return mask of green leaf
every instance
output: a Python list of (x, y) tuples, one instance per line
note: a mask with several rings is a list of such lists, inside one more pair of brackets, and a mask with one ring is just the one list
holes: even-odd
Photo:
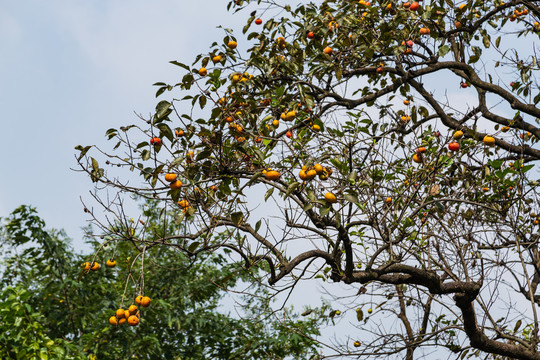
[(189, 71), (190, 71), (190, 70), (189, 66), (186, 65), (177, 61), (170, 61), (170, 63), (181, 67)]
[(364, 315), (362, 309), (358, 308), (356, 309), (357, 319), (359, 322), (363, 321)]
[(299, 182), (292, 182), (288, 187), (286, 193), (284, 197), (285, 198), (289, 197), (291, 193), (295, 191), (296, 189), (300, 184)]
[(270, 188), (269, 188), (265, 194), (264, 199), (266, 201), (267, 201), (269, 197), (273, 194), (274, 188), (272, 187)]
[(201, 242), (193, 242), (193, 243), (189, 245), (188, 250), (191, 254), (192, 253), (199, 247), (200, 243)]
[(82, 147), (81, 145), (77, 145), (75, 148), (75, 149), (80, 151), (79, 158), (78, 156), (78, 161), (80, 161), (89, 150), (92, 146), (90, 146)]
[(348, 192), (343, 195), (344, 199), (350, 202), (355, 204), (359, 204), (359, 201), (356, 195)]
[(156, 105), (156, 117), (159, 121), (160, 120), (168, 116), (172, 111), (173, 110), (169, 108), (173, 105), (167, 101), (163, 100)]
[(449, 53), (450, 49), (451, 48), (447, 45), (444, 45), (439, 47), (438, 54), (440, 57), (444, 57), (445, 56)]
[(233, 223), (237, 226), (239, 226), (243, 221), (244, 214), (241, 212), (235, 212), (230, 215), (230, 216)]

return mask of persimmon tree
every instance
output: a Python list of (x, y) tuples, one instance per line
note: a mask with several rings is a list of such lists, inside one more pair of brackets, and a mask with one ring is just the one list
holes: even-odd
[[(110, 150), (79, 146), (78, 162), (100, 187), (117, 193), (115, 198), (106, 202), (97, 190), (93, 196), (116, 220), (101, 218), (96, 208), (85, 207), (109, 241), (129, 242), (144, 257), (145, 250), (158, 246), (171, 247), (190, 257), (222, 250), (249, 268), (264, 269), (267, 283), (278, 292), (293, 289), (302, 280), (345, 284), (351, 293), (341, 294), (342, 317), (355, 320), (358, 329), (328, 351), (328, 356), (418, 358), (451, 351), (463, 357), (539, 359), (538, 285), (540, 278), (538, 183), (534, 165), (540, 158), (540, 150), (535, 147), (540, 135), (539, 120), (538, 51), (540, 7), (537, 1), (520, 0), (507, 2), (487, 0), (460, 2), (446, 0), (406, 3), (391, 1), (325, 1), (291, 6), (275, 1), (233, 1), (227, 8), (248, 20), (241, 35), (224, 28), (224, 38), (214, 43), (189, 66), (172, 60), (184, 72), (178, 84), (156, 83), (158, 101), (154, 115), (119, 129), (109, 129), (105, 134), (117, 144)], [(133, 226), (125, 218), (121, 200), (132, 193), (158, 200), (164, 209), (173, 209), (183, 229), (149, 241), (144, 225)], [(141, 175), (138, 183), (130, 173)]]

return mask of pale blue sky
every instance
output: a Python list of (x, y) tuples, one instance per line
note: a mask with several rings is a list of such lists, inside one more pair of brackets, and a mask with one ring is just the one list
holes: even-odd
[(156, 103), (154, 81), (176, 82), (185, 71), (167, 62), (173, 60), (191, 63), (197, 53), (204, 51), (214, 40), (223, 38), (223, 31), (216, 28), (217, 23), (229, 26), (241, 25), (246, 19), (241, 16), (231, 17), (226, 11), (226, 0), (211, 0), (204, 3), (179, 0), (157, 0), (152, 2), (140, 0), (96, 0), (0, 1), (0, 128), (1, 140), (0, 217), (6, 216), (20, 204), (35, 205), (49, 227), (65, 228), (73, 238), (80, 238), (86, 218), (78, 196), (87, 197), (92, 185), (87, 176), (70, 171), (76, 164), (74, 160), (74, 145), (105, 144), (104, 132), (109, 128), (136, 121), (134, 113), (150, 114)]

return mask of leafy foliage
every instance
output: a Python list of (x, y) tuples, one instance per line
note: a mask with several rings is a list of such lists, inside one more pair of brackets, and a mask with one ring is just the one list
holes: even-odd
[[(133, 303), (132, 287), (125, 284), (124, 275), (130, 271), (131, 247), (121, 244), (115, 250), (116, 268), (103, 267), (96, 272), (84, 273), (79, 283), (80, 266), (87, 257), (75, 254), (71, 248), (67, 237), (60, 231), (48, 231), (34, 209), (23, 206), (14, 211), (9, 218), (4, 220), (1, 236), (4, 259), (1, 285), (0, 328), (1, 357), (17, 359), (45, 359), (49, 358), (78, 359), (98, 358), (117, 359), (131, 358), (148, 359), (228, 359), (232, 358), (261, 359), (309, 358), (317, 353), (316, 342), (310, 338), (317, 335), (320, 323), (315, 316), (300, 320), (296, 314), (289, 311), (284, 319), (277, 319), (272, 315), (269, 300), (263, 287), (255, 286), (262, 299), (247, 298), (239, 317), (228, 316), (222, 306), (223, 288), (234, 288), (247, 278), (245, 271), (238, 273), (238, 266), (226, 262), (224, 256), (216, 255), (189, 259), (162, 248), (148, 252), (155, 261), (146, 264), (145, 291), (152, 299), (151, 306), (143, 311), (140, 325), (134, 329), (125, 325), (113, 328), (107, 321), (121, 305), (125, 307)], [(155, 208), (147, 207), (145, 211), (149, 218), (148, 227), (163, 230), (156, 222)], [(106, 263), (100, 256), (91, 260)], [(111, 248), (100, 248), (112, 255)], [(124, 290), (124, 304), (119, 304)]]
[[(430, 348), (457, 353), (462, 358), (480, 356), (537, 359), (539, 342), (536, 291), (540, 280), (538, 183), (533, 169), (540, 153), (535, 146), (540, 138), (540, 120), (537, 51), (540, 11), (537, 2), (486, 0), (459, 2), (437, 0), (424, 4), (389, 1), (321, 1), (293, 6), (271, 1), (230, 1), (228, 9), (248, 15), (241, 36), (225, 28), (224, 40), (211, 44), (208, 52), (197, 57), (191, 66), (173, 61), (184, 74), (179, 84), (156, 83), (158, 97), (172, 92), (172, 99), (158, 101), (155, 115), (139, 124), (106, 131), (122, 155), (106, 155), (107, 172), (88, 155), (89, 147), (81, 147), (80, 166), (101, 186), (118, 191), (118, 198), (133, 194), (158, 200), (162, 208), (177, 211), (176, 222), (185, 225), (184, 233), (164, 232), (152, 243), (145, 238), (146, 226), (131, 230), (120, 200), (98, 200), (123, 226), (111, 227), (89, 211), (101, 234), (117, 241), (135, 244), (141, 253), (158, 245), (175, 249), (190, 257), (225, 248), (248, 269), (265, 269), (265, 277), (276, 291), (292, 288), (302, 279), (318, 278), (351, 285), (348, 307), (360, 324), (352, 338), (331, 349), (332, 355), (358, 357), (429, 357)], [(141, 186), (125, 185), (132, 172), (141, 176)], [(175, 174), (180, 182), (167, 182), (162, 173)], [(262, 6), (265, 20), (255, 22)], [(384, 323), (390, 315), (397, 319), (391, 325)], [(371, 310), (366, 317), (362, 308), (367, 305)]]

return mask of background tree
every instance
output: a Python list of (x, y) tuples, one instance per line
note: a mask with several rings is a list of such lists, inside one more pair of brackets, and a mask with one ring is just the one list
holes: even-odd
[[(77, 280), (81, 270), (80, 264), (89, 257), (74, 253), (63, 231), (47, 230), (34, 209), (24, 206), (17, 209), (2, 223), (1, 242), (4, 256), (0, 286), (3, 301), (0, 306), (0, 354), (2, 359), (127, 359), (228, 359), (235, 358), (258, 359), (307, 359), (317, 356), (317, 345), (309, 338), (319, 334), (318, 327), (321, 323), (315, 315), (321, 310), (315, 308), (313, 316), (298, 321), (298, 315), (287, 309), (286, 317), (278, 319), (270, 312), (265, 288), (254, 285), (260, 297), (242, 297), (237, 299), (243, 310), (235, 317), (228, 315), (232, 306), (223, 308), (223, 290), (230, 287), (239, 290), (242, 283), (249, 279), (248, 274), (237, 266), (226, 262), (224, 256), (207, 254), (196, 259), (189, 259), (181, 255), (172, 256), (170, 248), (156, 248), (149, 251), (153, 261), (145, 263), (145, 293), (153, 299), (150, 307), (142, 310), (141, 323), (135, 329), (125, 325), (112, 327), (107, 321), (120, 305), (122, 298), (124, 308), (132, 304), (136, 289), (132, 285), (133, 272), (126, 282), (125, 275), (130, 273), (132, 250), (126, 243), (121, 243), (114, 249), (117, 266), (113, 268), (104, 267), (86, 274)], [(147, 205), (144, 212), (148, 220), (147, 229), (158, 233), (171, 230), (156, 227), (156, 208)], [(105, 265), (105, 253), (112, 256), (113, 248), (91, 242), (93, 252), (99, 255), (91, 260)]]
[[(108, 201), (95, 197), (123, 226), (115, 228), (87, 208), (105, 236), (135, 245), (142, 253), (157, 246), (173, 247), (189, 257), (227, 249), (248, 268), (265, 268), (267, 281), (278, 291), (294, 287), (300, 279), (320, 278), (350, 285), (350, 292), (342, 302), (360, 323), (350, 339), (331, 351), (333, 355), (415, 359), (449, 351), (464, 357), (539, 359), (538, 315), (540, 268), (538, 245), (538, 185), (533, 167), (540, 155), (535, 145), (540, 137), (540, 119), (537, 54), (540, 10), (537, 1), (519, 0), (504, 2), (498, 0), (409, 2), (379, 1), (327, 1), (291, 6), (272, 1), (236, 1), (229, 3), (229, 9), (247, 16), (242, 39), (225, 28), (225, 37), (195, 59), (192, 67), (172, 61), (187, 72), (178, 84), (156, 83), (158, 97), (170, 90), (172, 99), (159, 101), (154, 115), (138, 124), (106, 131), (109, 139), (116, 141), (115, 152), (100, 151), (110, 169), (105, 170), (88, 152), (91, 147), (78, 146), (80, 166), (101, 186), (118, 191), (118, 198)], [(157, 199), (165, 209), (175, 209), (185, 230), (148, 241), (144, 225), (131, 231), (121, 204), (126, 193)], [(114, 171), (119, 167), (143, 177), (142, 185), (134, 185), (129, 174)]]

